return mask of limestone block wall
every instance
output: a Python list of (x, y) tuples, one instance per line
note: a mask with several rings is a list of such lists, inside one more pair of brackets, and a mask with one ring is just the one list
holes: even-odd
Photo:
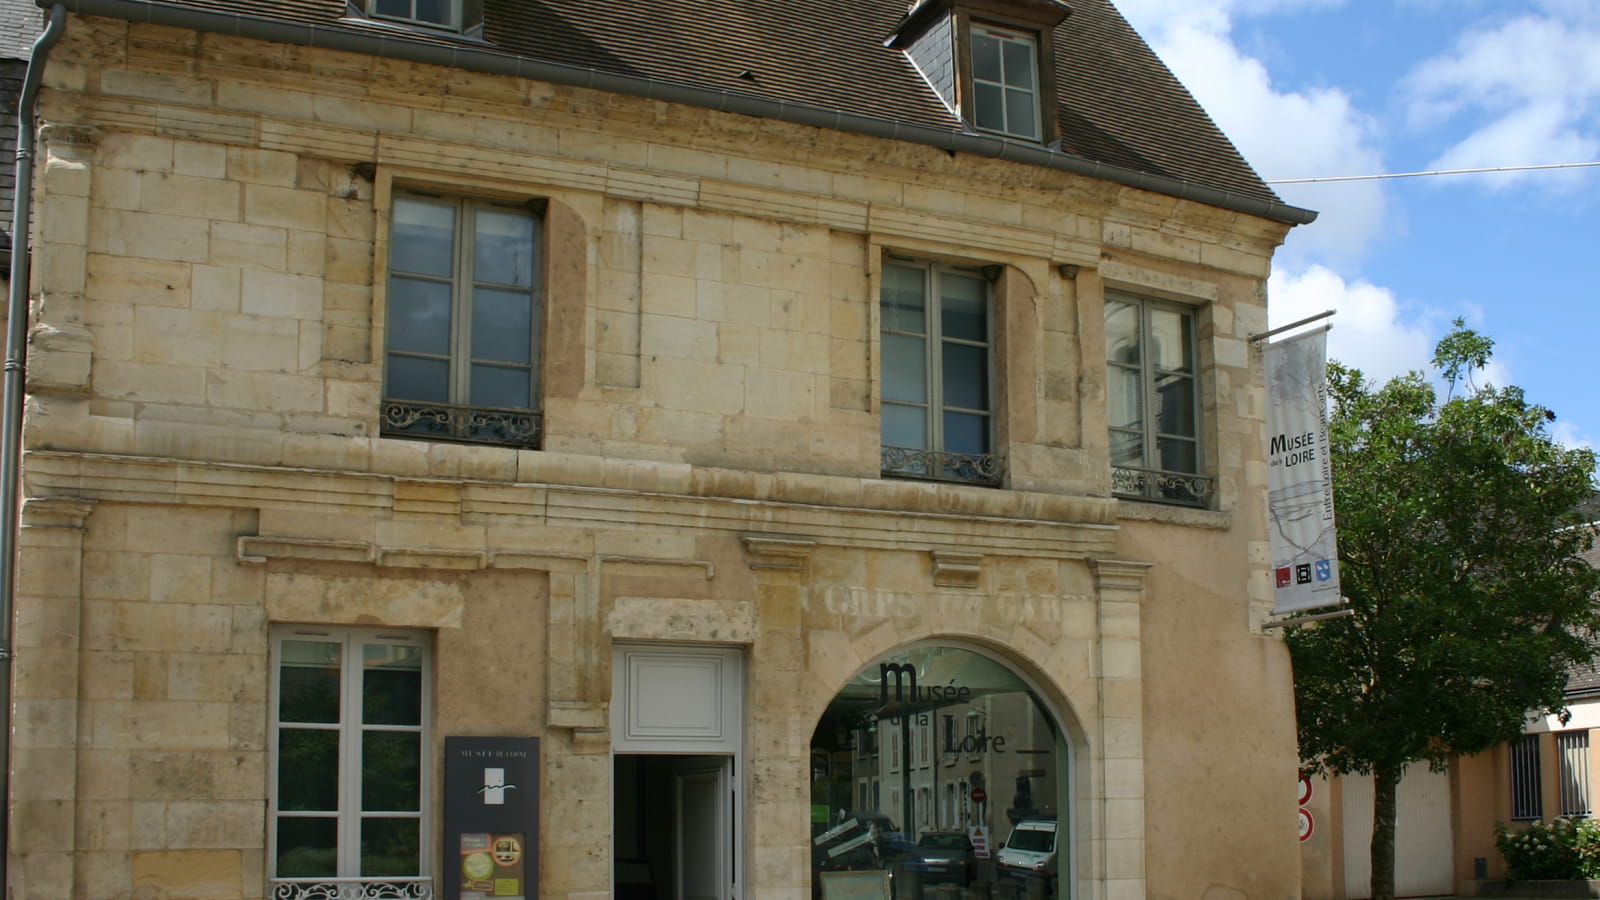
[[(264, 893), (268, 627), (285, 622), (423, 629), (433, 636), (436, 751), (445, 734), (539, 735), (545, 744), (541, 897), (601, 898), (609, 888), (611, 642), (729, 643), (747, 648), (747, 898), (808, 898), (808, 743), (822, 706), (856, 670), (895, 648), (930, 639), (980, 647), (1029, 675), (1060, 714), (1073, 743), (1078, 898), (1293, 896), (1299, 881), (1278, 836), (1291, 834), (1292, 717), (1283, 647), (1257, 630), (1267, 600), (1259, 363), (1246, 339), (1266, 321), (1262, 283), (1283, 226), (1063, 173), (615, 95), (224, 36), (74, 17), (46, 73), (27, 425), (18, 650), (14, 881), (23, 897), (246, 898)], [(545, 202), (544, 447), (528, 450), (379, 438), (390, 206), (406, 189)], [(1010, 470), (1006, 489), (879, 479), (877, 276), (886, 253), (996, 268), (996, 431)], [(1217, 509), (1184, 512), (1110, 498), (1102, 298), (1111, 287), (1194, 304), (1201, 327), (1206, 455), (1219, 484)]]

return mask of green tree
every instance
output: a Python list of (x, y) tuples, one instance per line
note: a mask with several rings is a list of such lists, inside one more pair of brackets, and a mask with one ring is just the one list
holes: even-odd
[(1437, 347), (1433, 363), (1448, 389), (1442, 399), (1424, 375), (1415, 372), (1378, 386), (1336, 361), (1329, 366), (1330, 423), (1341, 581), (1353, 615), (1295, 629), (1287, 637), (1293, 655), (1301, 757), (1312, 771), (1374, 775), (1375, 797), (1371, 887), (1374, 900), (1393, 900), (1397, 784), (1408, 766), (1424, 763), (1438, 770), (1452, 754), (1473, 754), (1518, 736), (1530, 710), (1562, 713), (1567, 665), (1592, 657), (1599, 618), (1593, 605), (1600, 574), (1577, 557), (1594, 541), (1575, 509), (1594, 489), (1595, 453), (1556, 445), (1546, 430), (1551, 412), (1526, 400), (1520, 388), (1475, 387), (1473, 380), (1491, 358), (1492, 342), (1457, 322)]

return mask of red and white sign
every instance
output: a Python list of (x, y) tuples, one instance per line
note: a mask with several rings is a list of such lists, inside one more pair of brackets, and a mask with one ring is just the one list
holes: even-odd
[(1314, 831), (1314, 820), (1311, 814), (1308, 810), (1302, 808), (1298, 810), (1299, 826), (1299, 842), (1307, 842), (1311, 837)]
[(973, 787), (970, 792), (971, 800), (975, 803), (984, 803), (987, 797), (986, 790), (981, 787)]
[(1309, 776), (1303, 774), (1299, 776), (1299, 797), (1298, 804), (1302, 806), (1307, 805), (1313, 794), (1313, 789), (1312, 782)]
[(990, 849), (988, 840), (989, 828), (981, 826), (972, 826), (967, 829), (969, 840), (972, 845), (975, 857), (979, 859), (990, 859)]

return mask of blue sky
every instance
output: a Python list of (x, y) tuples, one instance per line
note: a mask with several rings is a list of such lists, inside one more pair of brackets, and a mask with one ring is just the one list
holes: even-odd
[[(1113, 0), (1267, 180), (1449, 169), (1600, 161), (1600, 1), (1584, 0)], [(1274, 326), (1327, 309), (1337, 309), (1329, 354), (1378, 378), (1426, 367), (1434, 344), (1457, 316), (1497, 342), (1488, 381), (1524, 387), (1528, 397), (1558, 414), (1551, 433), (1568, 445), (1600, 445), (1600, 166), (1541, 172), (1483, 174), (1275, 187), (1287, 202), (1321, 212), (1317, 223), (1295, 229), (1278, 255), (1269, 291)]]

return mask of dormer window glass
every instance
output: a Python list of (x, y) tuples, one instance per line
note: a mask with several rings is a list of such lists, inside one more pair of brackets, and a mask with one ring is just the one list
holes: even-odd
[(1037, 40), (1033, 34), (975, 24), (971, 28), (971, 57), (973, 96), (972, 112), (976, 127), (981, 130), (1032, 141), (1041, 140), (1038, 76), (1039, 66)]
[(370, 10), (373, 17), (417, 24), (424, 26), (456, 30), (460, 28), (459, 5), (455, 0), (371, 0)]

